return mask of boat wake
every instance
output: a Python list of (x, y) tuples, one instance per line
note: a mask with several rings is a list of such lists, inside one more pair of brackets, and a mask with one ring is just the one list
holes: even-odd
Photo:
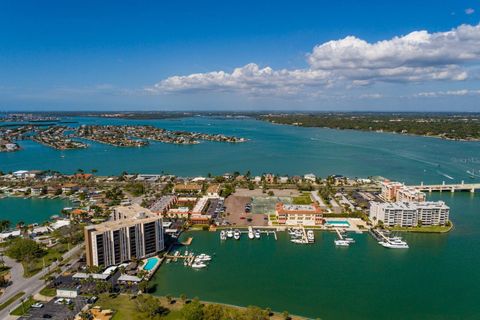
[(454, 180), (454, 178), (445, 173), (438, 171), (437, 172), (437, 173), (451, 180)]

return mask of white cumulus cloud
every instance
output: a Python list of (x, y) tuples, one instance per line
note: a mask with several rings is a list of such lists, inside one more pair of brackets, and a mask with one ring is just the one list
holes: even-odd
[(254, 63), (236, 68), (232, 71), (217, 71), (169, 77), (146, 89), (154, 93), (193, 92), (208, 90), (244, 92), (254, 94), (294, 94), (306, 91), (316, 91), (336, 86), (343, 88), (368, 85), (379, 82), (417, 82), (440, 81), (462, 81), (469, 78), (469, 69), (480, 62), (480, 25), (462, 25), (449, 31), (433, 33), (425, 31), (416, 31), (387, 40), (370, 43), (354, 36), (348, 36), (342, 39), (329, 41), (318, 45), (306, 56), (307, 67), (300, 69), (283, 69), (275, 70), (269, 67), (261, 67)]

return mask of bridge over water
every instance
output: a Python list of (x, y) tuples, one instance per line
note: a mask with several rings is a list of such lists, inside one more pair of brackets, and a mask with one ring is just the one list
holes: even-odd
[(446, 184), (444, 180), (441, 184), (424, 184), (423, 182), (419, 185), (410, 186), (416, 189), (421, 191), (428, 192), (438, 191), (440, 192), (445, 191), (449, 192), (462, 191), (469, 191), (473, 193), (476, 190), (480, 189), (480, 183), (464, 183), (464, 180), (460, 183), (454, 184)]

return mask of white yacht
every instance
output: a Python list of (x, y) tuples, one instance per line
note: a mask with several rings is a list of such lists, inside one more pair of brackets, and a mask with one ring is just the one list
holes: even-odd
[(239, 230), (237, 229), (235, 230), (233, 235), (235, 240), (239, 240), (240, 239), (240, 235), (241, 235)]
[(231, 229), (227, 231), (226, 234), (228, 238), (232, 238), (233, 236), (233, 232)]
[(334, 242), (336, 246), (348, 247), (350, 244), (351, 243), (346, 240), (335, 240)]
[(261, 235), (259, 230), (255, 230), (254, 234), (256, 239), (260, 239), (260, 237)]
[(399, 249), (407, 249), (409, 248), (408, 244), (404, 241), (397, 237), (395, 238), (391, 238), (387, 240), (389, 241), (380, 241), (379, 244), (386, 248)]

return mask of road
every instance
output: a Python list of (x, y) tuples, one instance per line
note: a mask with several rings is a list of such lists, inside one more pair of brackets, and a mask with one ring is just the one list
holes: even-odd
[[(19, 292), (25, 292), (22, 298), (37, 294), (45, 285), (45, 281), (40, 279), (58, 266), (59, 262), (54, 262), (47, 268), (41, 271), (35, 275), (29, 278), (23, 278), (23, 269), (20, 264), (11, 259), (10, 258), (8, 263), (12, 263), (12, 270), (16, 270), (11, 274), (15, 278), (12, 284), (7, 288), (5, 292), (0, 298), (0, 304), (6, 301)], [(20, 305), (20, 300), (17, 300), (5, 309), (0, 311), (0, 319), (8, 319), (10, 311)], [(63, 255), (63, 260), (68, 259), (81, 251), (83, 247), (83, 243), (74, 247)], [(62, 272), (68, 268), (66, 267), (61, 267)], [(5, 262), (7, 262), (7, 257), (5, 257)], [(20, 267), (22, 271), (19, 271)]]

